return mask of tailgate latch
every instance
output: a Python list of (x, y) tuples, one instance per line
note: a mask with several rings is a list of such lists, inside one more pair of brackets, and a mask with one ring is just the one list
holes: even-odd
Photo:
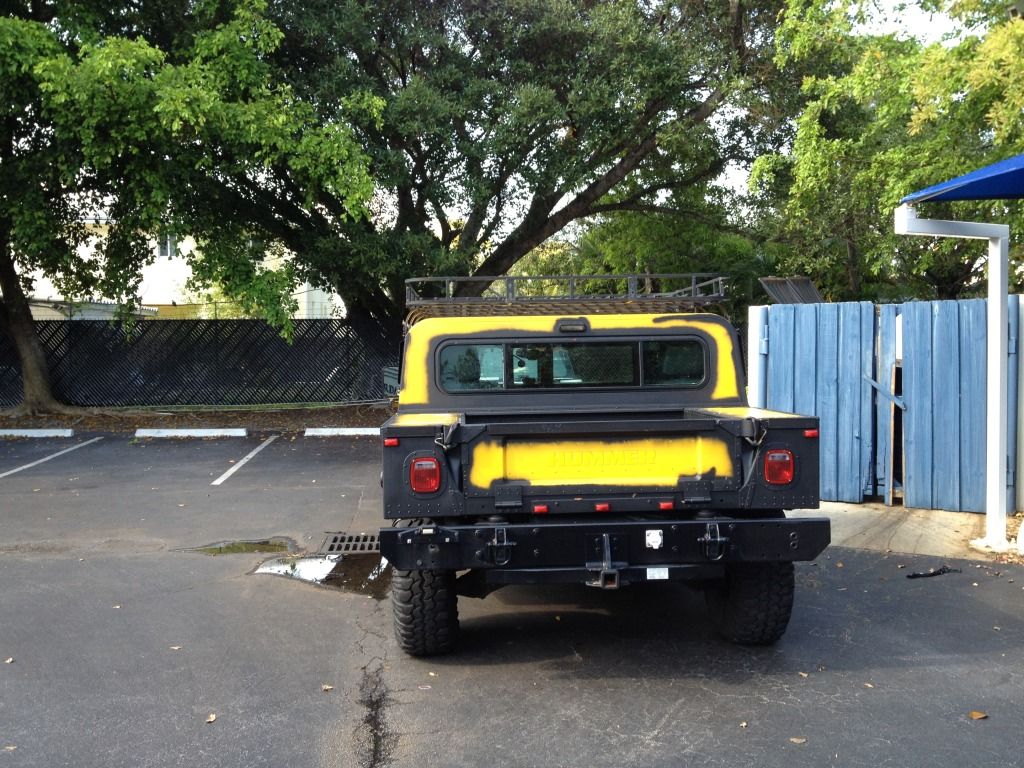
[(708, 522), (705, 527), (705, 534), (697, 539), (701, 546), (702, 552), (707, 559), (711, 561), (716, 561), (721, 560), (724, 556), (729, 539), (721, 535), (718, 524), (713, 522)]

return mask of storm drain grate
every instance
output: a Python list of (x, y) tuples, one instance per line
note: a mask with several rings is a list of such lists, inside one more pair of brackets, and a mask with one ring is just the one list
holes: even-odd
[(378, 534), (360, 534), (354, 535), (343, 532), (327, 534), (320, 551), (325, 554), (375, 553), (380, 552)]

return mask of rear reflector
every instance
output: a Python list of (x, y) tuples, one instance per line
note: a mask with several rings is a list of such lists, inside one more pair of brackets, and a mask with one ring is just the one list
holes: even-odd
[(804, 432), (804, 438), (819, 438), (819, 429), (805, 429)]
[(419, 493), (434, 493), (439, 489), (441, 479), (440, 466), (438, 460), (432, 457), (413, 459), (410, 469), (410, 485), (413, 491)]
[(395, 447), (399, 446), (399, 438), (393, 437), (388, 438), (384, 438), (383, 443), (384, 447)]
[(533, 512), (536, 514), (547, 514), (549, 511), (548, 505), (544, 504), (535, 504), (533, 507)]
[(663, 501), (659, 503), (659, 510), (665, 511), (672, 510), (674, 506), (673, 502), (669, 501)]
[(594, 506), (596, 512), (606, 512), (610, 511), (610, 503), (596, 503)]
[(782, 449), (768, 451), (765, 456), (764, 463), (764, 478), (767, 483), (774, 485), (783, 485), (791, 483), (794, 477), (795, 465), (794, 457), (791, 451)]

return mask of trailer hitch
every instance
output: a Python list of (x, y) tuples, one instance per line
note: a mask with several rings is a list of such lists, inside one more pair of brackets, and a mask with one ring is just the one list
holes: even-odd
[[(596, 573), (596, 578), (586, 581), (586, 585), (603, 589), (619, 589), (619, 570), (613, 567), (612, 556), (611, 535), (605, 532), (601, 537), (603, 552), (603, 557), (599, 570), (591, 569), (591, 573)], [(588, 568), (593, 564), (588, 563)]]
[(495, 565), (500, 566), (508, 565), (511, 559), (511, 548), (516, 546), (516, 542), (509, 540), (505, 527), (496, 527), (494, 530), (494, 537), (491, 541), (487, 543), (487, 547), (492, 550), (492, 559)]

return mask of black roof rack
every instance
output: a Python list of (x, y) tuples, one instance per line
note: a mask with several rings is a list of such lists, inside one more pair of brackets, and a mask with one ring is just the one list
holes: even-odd
[(656, 274), (629, 274), (414, 278), (406, 280), (407, 324), (412, 324), (428, 317), (508, 315), (684, 312), (719, 302), (724, 298), (726, 276), (710, 273), (660, 273)]

